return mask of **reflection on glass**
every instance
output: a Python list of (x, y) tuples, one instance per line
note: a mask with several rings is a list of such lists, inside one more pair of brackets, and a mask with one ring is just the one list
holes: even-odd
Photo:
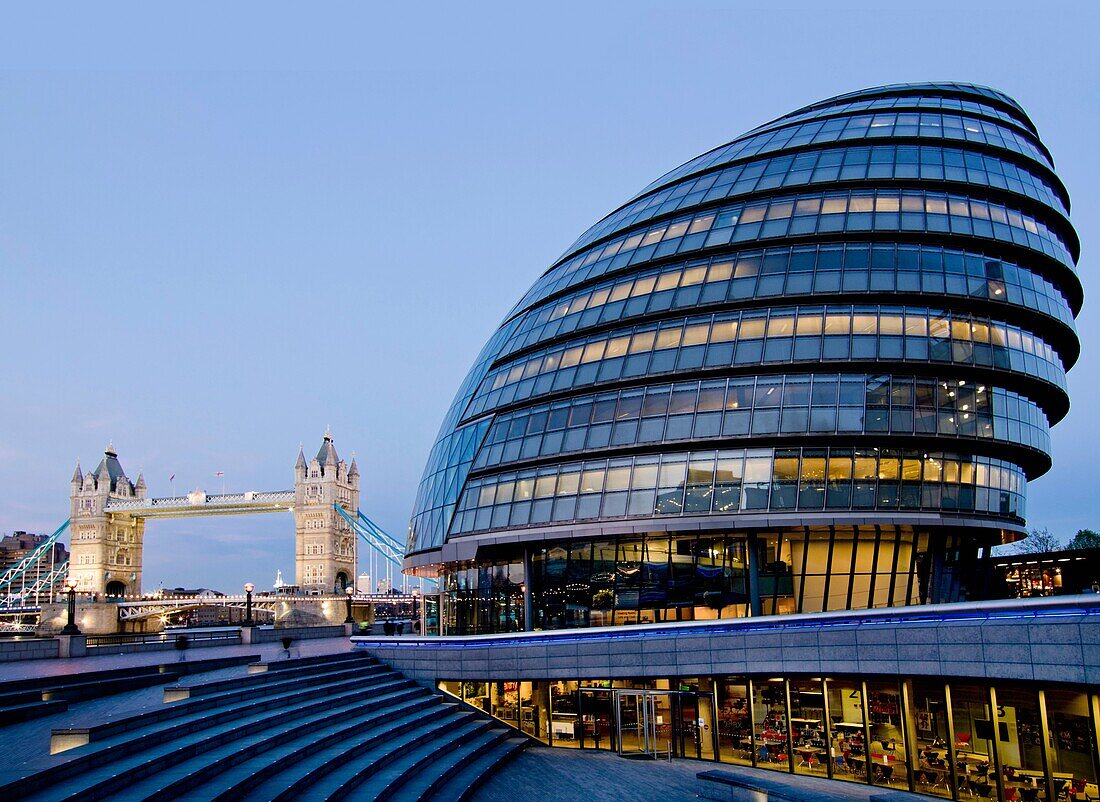
[(549, 683), (542, 681), (524, 681), (519, 683), (520, 729), (525, 733), (539, 739), (545, 743), (549, 743)]
[(753, 711), (757, 766), (782, 771), (789, 771), (788, 746), (788, 727), (785, 696), (785, 684), (782, 679), (774, 680), (758, 680), (753, 683)]
[(900, 691), (898, 683), (875, 681), (867, 682), (870, 741), (868, 752), (873, 783), (905, 790), (908, 786), (907, 765), (908, 753), (902, 712)]
[(549, 738), (551, 745), (578, 748), (581, 744), (581, 726), (578, 703), (578, 682), (558, 680), (548, 683), (549, 715)]
[(1045, 781), (1040, 709), (1038, 695), (1035, 690), (999, 685), (996, 689), (997, 714), (996, 718), (997, 740), (1003, 784), (1007, 798), (1023, 800), (1029, 797), (1036, 798)]
[(1052, 757), (1051, 772), (1055, 793), (1070, 799), (1081, 800), (1087, 793), (1097, 797), (1097, 747), (1089, 716), (1087, 695), (1078, 691), (1057, 689), (1045, 691), (1046, 706)]
[(955, 732), (956, 773), (959, 789), (975, 796), (998, 799), (993, 750), (996, 727), (990, 712), (988, 691), (982, 686), (951, 682), (951, 696), (953, 721)]
[(823, 686), (821, 680), (790, 680), (791, 717), (790, 722), (796, 773), (825, 776), (827, 772), (828, 755), (825, 731), (825, 712)]
[(851, 781), (866, 783), (868, 776), (867, 753), (865, 739), (862, 687), (860, 683), (846, 680), (827, 680), (826, 685), (830, 723), (830, 738), (829, 753), (832, 764), (834, 778)]
[(951, 798), (955, 776), (952, 770), (949, 743), (951, 736), (948, 724), (944, 683), (916, 677), (911, 683), (911, 707), (916, 743), (913, 749), (917, 753), (914, 763), (914, 775), (915, 789), (922, 793)]
[[(1000, 459), (965, 454), (894, 449), (762, 449), (689, 452), (561, 464), (487, 476), (469, 482), (452, 524), (453, 534), (550, 522), (550, 510), (564, 510), (557, 522), (572, 521), (579, 515), (586, 519), (700, 515), (705, 509), (717, 512), (808, 509), (803, 504), (816, 504), (822, 494), (817, 492), (822, 461), (827, 458), (829, 482), (825, 509), (929, 509), (982, 512), (1016, 519), (1023, 518), (1026, 477), (1021, 467)], [(677, 481), (685, 461), (694, 469), (686, 488), (664, 486), (664, 482)], [(603, 487), (603, 492), (580, 490), (577, 475), (584, 477), (585, 488)], [(799, 484), (803, 475), (809, 484), (804, 494)], [(862, 584), (864, 598), (869, 598), (870, 585)], [(488, 588), (488, 577), (476, 586)]]
[(745, 765), (753, 765), (752, 729), (753, 723), (750, 717), (748, 687), (746, 682), (730, 678), (717, 681), (718, 706), (717, 713), (717, 725), (720, 761)]

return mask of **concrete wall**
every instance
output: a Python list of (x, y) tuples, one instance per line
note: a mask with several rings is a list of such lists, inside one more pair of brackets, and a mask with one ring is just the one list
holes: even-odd
[(355, 645), (419, 682), (429, 686), (439, 679), (528, 679), (696, 676), (751, 673), (800, 674), (895, 674), (1100, 684), (1100, 596), (1092, 594), (1054, 599), (942, 605), (883, 610), (699, 622), (457, 638), (363, 636), (352, 638)]
[(57, 658), (59, 653), (59, 644), (56, 638), (21, 638), (0, 639), (0, 662), (37, 659)]
[[(78, 602), (75, 611), (75, 621), (83, 634), (114, 634), (119, 632), (119, 606), (113, 603), (99, 602)], [(67, 604), (63, 602), (43, 604), (38, 631), (40, 635), (58, 634), (67, 622)]]
[(252, 643), (259, 643), (278, 642), (284, 637), (289, 637), (296, 641), (301, 640), (323, 638), (340, 637), (344, 635), (345, 629), (343, 624), (337, 625), (305, 627), (280, 628), (258, 627), (252, 633)]
[(275, 602), (275, 624), (282, 627), (286, 622), (291, 628), (299, 628), (340, 624), (345, 620), (347, 613), (345, 600), (338, 598), (326, 598), (328, 599), (306, 600), (296, 599), (292, 602), (280, 599)]

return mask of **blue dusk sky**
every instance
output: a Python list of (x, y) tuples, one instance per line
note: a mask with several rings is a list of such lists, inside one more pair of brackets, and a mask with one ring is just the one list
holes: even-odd
[[(131, 477), (143, 469), (152, 495), (196, 489), (237, 491), (289, 488), (299, 442), (312, 455), (329, 423), (342, 457), (359, 456), (364, 511), (403, 540), (421, 469), (452, 395), (484, 341), (524, 290), (582, 231), (664, 171), (767, 120), (820, 98), (882, 83), (933, 80), (974, 82), (1000, 88), (1022, 103), (1036, 123), (1072, 196), (1087, 303), (1078, 322), (1084, 353), (1069, 377), (1073, 411), (1053, 432), (1054, 469), (1029, 487), (1029, 523), (1067, 539), (1080, 527), (1100, 528), (1095, 484), (1100, 384), (1095, 248), (1100, 210), (1100, 7), (1090, 3), (680, 3), (367, 4), (202, 3), (6, 4), (0, 15), (0, 377), (0, 530), (51, 531), (68, 516), (69, 479), (77, 459), (92, 469), (110, 439)], [(285, 515), (152, 522), (145, 533), (144, 586), (269, 587), (278, 568), (293, 577), (293, 520)]]

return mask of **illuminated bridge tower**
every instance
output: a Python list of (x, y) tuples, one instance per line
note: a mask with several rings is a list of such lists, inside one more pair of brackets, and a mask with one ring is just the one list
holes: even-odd
[(71, 574), (76, 580), (80, 591), (116, 596), (141, 593), (143, 518), (128, 518), (117, 520), (106, 511), (108, 500), (144, 499), (146, 494), (145, 480), (140, 473), (136, 483), (132, 483), (124, 471), (112, 446), (108, 444), (98, 468), (83, 475), (78, 464), (71, 481)]
[(316, 456), (308, 464), (301, 449), (295, 468), (296, 584), (304, 590), (326, 593), (340, 592), (355, 579), (357, 567), (357, 540), (349, 523), (333, 509), (336, 502), (355, 517), (359, 506), (359, 472), (354, 458), (349, 466), (338, 457), (330, 431), (326, 430), (322, 444)]

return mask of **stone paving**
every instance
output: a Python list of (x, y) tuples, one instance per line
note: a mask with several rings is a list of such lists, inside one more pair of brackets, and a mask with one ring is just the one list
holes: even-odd
[[(106, 697), (74, 703), (66, 711), (0, 728), (0, 783), (7, 782), (49, 765), (50, 732), (53, 728), (89, 726), (163, 706), (163, 684)], [(0, 664), (0, 681), (39, 676), (56, 676), (145, 665), (171, 664), (178, 661), (179, 655), (174, 649), (159, 652), (67, 659), (42, 660)], [(188, 662), (237, 655), (258, 654), (264, 662), (285, 659), (285, 652), (277, 642), (267, 644), (212, 647), (186, 651), (183, 655)], [(350, 651), (350, 645), (345, 637), (298, 641), (291, 648), (291, 658)], [(237, 666), (181, 678), (183, 684), (242, 676), (247, 673), (247, 666)]]
[(645, 761), (623, 758), (613, 753), (532, 746), (489, 779), (474, 796), (475, 802), (514, 802), (539, 798), (563, 802), (595, 802), (605, 800), (659, 800), (666, 802), (696, 800), (703, 784), (696, 776), (698, 772), (714, 770), (726, 771), (772, 792), (774, 798), (799, 802), (844, 802), (848, 800), (870, 800), (873, 796), (888, 795), (892, 802), (929, 800), (927, 796), (876, 787), (695, 760)]

